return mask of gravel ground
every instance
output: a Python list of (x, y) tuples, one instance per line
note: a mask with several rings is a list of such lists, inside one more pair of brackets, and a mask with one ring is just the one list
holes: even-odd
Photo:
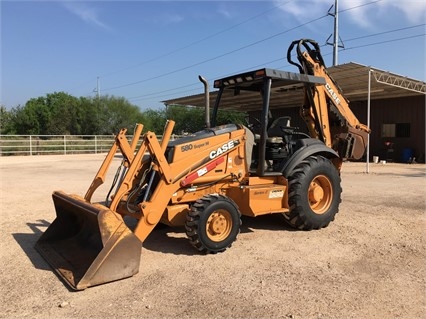
[[(342, 203), (335, 221), (326, 228), (318, 231), (294, 231), (286, 226), (281, 215), (271, 215), (254, 218), (243, 217), (243, 226), (236, 242), (224, 253), (200, 256), (188, 242), (183, 229), (162, 227), (155, 230), (143, 244), (140, 272), (134, 277), (76, 292), (69, 290), (34, 249), (34, 244), (56, 216), (50, 194), (57, 190), (84, 195), (103, 159), (105, 154), (19, 157), (0, 157), (1, 196), (0, 271), (0, 318), (281, 318), (426, 318), (426, 247), (425, 216), (426, 170), (423, 164), (370, 164), (370, 173), (366, 174), (366, 163), (344, 163), (342, 171)], [(106, 192), (103, 186), (96, 194)]]

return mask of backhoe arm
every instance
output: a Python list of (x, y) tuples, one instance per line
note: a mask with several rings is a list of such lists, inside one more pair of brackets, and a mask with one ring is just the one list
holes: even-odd
[[(360, 122), (349, 107), (349, 102), (343, 95), (339, 87), (327, 72), (318, 44), (314, 40), (304, 39), (295, 41), (290, 46), (287, 53), (288, 62), (298, 67), (299, 71), (303, 74), (312, 75), (322, 77), (326, 80), (325, 86), (305, 86), (305, 99), (304, 104), (301, 109), (301, 115), (307, 124), (310, 136), (321, 140), (328, 146), (336, 150), (342, 158), (353, 159), (360, 159), (364, 154), (366, 148), (368, 135), (370, 131), (368, 127)], [(296, 45), (298, 63), (291, 60), (291, 52)]]

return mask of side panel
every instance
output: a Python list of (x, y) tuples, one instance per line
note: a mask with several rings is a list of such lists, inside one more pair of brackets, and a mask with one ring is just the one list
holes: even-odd
[(253, 186), (231, 187), (226, 191), (226, 195), (236, 202), (242, 215), (250, 216), (254, 217), (255, 216), (274, 213), (284, 213), (289, 211), (288, 202), (287, 185), (271, 184), (269, 185), (257, 185)]
[(187, 214), (191, 207), (187, 204), (179, 204), (177, 205), (171, 205), (167, 206), (166, 210), (162, 217), (161, 222), (170, 226), (183, 226), (185, 223)]

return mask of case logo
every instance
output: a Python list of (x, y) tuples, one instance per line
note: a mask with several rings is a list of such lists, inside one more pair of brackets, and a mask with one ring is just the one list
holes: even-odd
[(334, 101), (335, 101), (336, 105), (340, 104), (340, 100), (336, 93), (333, 90), (327, 82), (325, 86), (325, 87), (331, 96)]
[(213, 159), (230, 150), (234, 148), (239, 144), (239, 140), (231, 140), (229, 141), (218, 148), (217, 149), (210, 152), (209, 157), (211, 159)]

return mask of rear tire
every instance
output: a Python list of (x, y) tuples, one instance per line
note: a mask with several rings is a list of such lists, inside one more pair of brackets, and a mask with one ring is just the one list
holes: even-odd
[(338, 170), (334, 166), (331, 161), (321, 156), (310, 156), (296, 166), (289, 178), (289, 197), (288, 201), (290, 209), (289, 214), (284, 214), (288, 222), (292, 227), (303, 230), (319, 229), (328, 226), (329, 223), (334, 220), (335, 216), (338, 212), (341, 196), (342, 189), (340, 184), (341, 180)]
[(213, 253), (222, 252), (232, 245), (240, 231), (241, 221), (241, 215), (236, 204), (229, 198), (222, 195), (212, 194), (203, 197), (195, 202), (188, 213), (185, 225), (187, 235), (192, 245), (199, 251), (205, 253)]

